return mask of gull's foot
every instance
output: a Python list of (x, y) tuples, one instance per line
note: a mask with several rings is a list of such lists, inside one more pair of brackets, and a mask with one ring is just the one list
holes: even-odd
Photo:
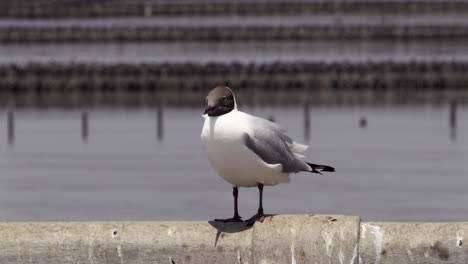
[(265, 215), (262, 213), (258, 213), (246, 221), (247, 225), (247, 226), (251, 226), (256, 222), (263, 222), (265, 218)]
[(244, 221), (240, 218), (242, 217), (232, 217), (234, 218), (222, 219), (216, 219), (213, 221), (226, 223), (235, 222), (242, 222)]

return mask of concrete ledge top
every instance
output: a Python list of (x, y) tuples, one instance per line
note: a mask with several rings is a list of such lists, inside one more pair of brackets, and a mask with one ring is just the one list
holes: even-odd
[(463, 241), (468, 235), (468, 222), (438, 222), (434, 223), (412, 222), (407, 223), (391, 222), (363, 222), (361, 225), (359, 249), (360, 258), (367, 261), (361, 263), (464, 263), (468, 263), (468, 243)]
[(358, 216), (326, 215), (277, 215), (267, 217), (263, 223), (257, 223), (252, 227), (248, 227), (243, 223), (195, 222), (20, 222), (0, 223), (0, 263), (170, 263), (293, 263), (439, 263), (468, 263), (468, 243), (463, 242), (468, 232), (468, 223), (387, 223), (361, 222)]

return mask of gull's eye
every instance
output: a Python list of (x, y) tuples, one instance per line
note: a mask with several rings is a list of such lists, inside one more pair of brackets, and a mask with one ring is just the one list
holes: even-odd
[(225, 96), (223, 96), (223, 102), (226, 102), (227, 101), (227, 97)]

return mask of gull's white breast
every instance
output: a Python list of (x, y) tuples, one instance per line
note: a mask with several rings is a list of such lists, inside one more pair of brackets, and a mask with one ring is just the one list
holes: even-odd
[(289, 181), (289, 174), (283, 173), (281, 164), (267, 164), (244, 144), (244, 134), (249, 132), (249, 128), (251, 120), (250, 115), (234, 110), (218, 117), (212, 117), (206, 116), (201, 135), (202, 141), (204, 146), (210, 163), (216, 172), (224, 179), (235, 186), (248, 187), (252, 187), (260, 183), (267, 185), (276, 185), (276, 184)]

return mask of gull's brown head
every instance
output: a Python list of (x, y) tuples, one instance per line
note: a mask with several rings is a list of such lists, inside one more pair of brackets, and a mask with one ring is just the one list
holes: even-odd
[(207, 105), (204, 114), (208, 114), (208, 116), (220, 116), (230, 112), (235, 108), (235, 102), (234, 95), (231, 89), (226, 86), (218, 86), (208, 93), (206, 100)]

